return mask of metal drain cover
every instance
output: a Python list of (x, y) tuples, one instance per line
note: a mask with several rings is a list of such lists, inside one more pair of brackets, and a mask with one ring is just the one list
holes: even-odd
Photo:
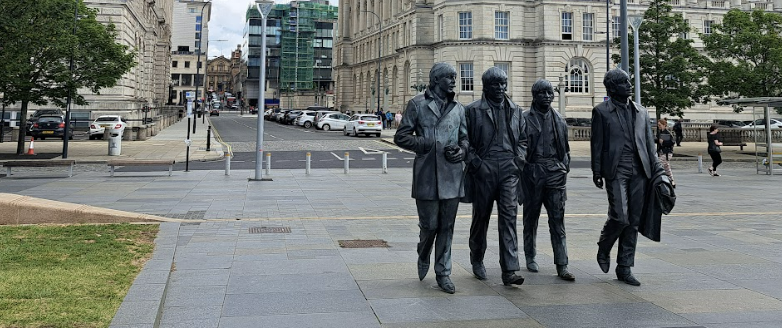
[(251, 234), (270, 233), (291, 233), (291, 231), (290, 227), (250, 227), (249, 229), (249, 233)]
[(382, 240), (338, 240), (340, 247), (345, 248), (382, 248), (389, 247), (386, 241)]

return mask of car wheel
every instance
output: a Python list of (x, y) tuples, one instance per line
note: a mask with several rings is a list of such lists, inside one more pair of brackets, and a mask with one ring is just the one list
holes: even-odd
[(71, 135), (67, 138), (70, 140), (73, 140), (73, 135)]
[(356, 129), (355, 130), (354, 128), (353, 133), (355, 137), (359, 137), (359, 135)]
[(40, 140), (45, 140), (45, 137), (39, 137)]
[(305, 122), (304, 123), (304, 127), (308, 129), (312, 127), (312, 122), (308, 121), (307, 121)]
[(324, 124), (322, 127), (323, 130), (326, 131), (330, 131), (330, 125), (328, 124)]
[(94, 140), (94, 136), (93, 135), (89, 135), (88, 138), (90, 140)]
[(378, 133), (377, 132), (376, 137), (380, 138), (378, 137), (381, 137), (381, 135), (382, 134)]
[(348, 136), (348, 132), (346, 127), (344, 128), (343, 129), (343, 136)]

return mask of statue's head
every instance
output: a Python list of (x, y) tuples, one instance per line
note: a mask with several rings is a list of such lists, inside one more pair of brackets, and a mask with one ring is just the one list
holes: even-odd
[(507, 90), (507, 75), (504, 70), (497, 67), (491, 67), (483, 73), (482, 78), (483, 90), (485, 97), (493, 101), (498, 102), (503, 101)]
[(616, 97), (621, 98), (625, 98), (629, 97), (632, 91), (632, 86), (629, 80), (629, 75), (624, 71), (618, 68), (616, 68), (608, 71), (605, 75), (603, 83), (607, 90), (608, 95), (612, 98)]
[(430, 88), (438, 90), (446, 94), (452, 94), (454, 91), (456, 80), (456, 71), (453, 66), (446, 62), (439, 62), (434, 64), (429, 73), (429, 84)]
[(539, 79), (532, 85), (533, 104), (536, 108), (542, 111), (546, 111), (549, 109), (552, 102), (554, 98), (554, 89), (552, 85), (548, 80), (543, 79)]

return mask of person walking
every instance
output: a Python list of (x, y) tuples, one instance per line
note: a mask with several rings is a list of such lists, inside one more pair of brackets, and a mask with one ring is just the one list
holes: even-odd
[(676, 146), (680, 147), (683, 139), (683, 131), (681, 121), (681, 119), (677, 119), (673, 127), (674, 135), (675, 133), (676, 143), (675, 141)]
[(385, 119), (387, 123), (388, 128), (393, 128), (392, 124), (394, 120), (393, 119), (393, 114), (390, 110), (385, 112)]
[(455, 293), (455, 287), (450, 277), (452, 267), (451, 250), (455, 220), (460, 200), (465, 194), (462, 180), (464, 165), (463, 161), (468, 147), (465, 108), (454, 98), (457, 72), (449, 63), (441, 62), (436, 64), (431, 68), (429, 85), (425, 92), (417, 95), (408, 102), (405, 116), (395, 134), (394, 143), (402, 148), (416, 153), (413, 169), (412, 196), (415, 200), (419, 219), (419, 235), (417, 268), (419, 280), (424, 280), (430, 266), (430, 256), (434, 245), (435, 260), (434, 269), (438, 286), (444, 291), (451, 294)]
[(658, 128), (656, 137), (657, 141), (657, 151), (658, 157), (666, 175), (668, 176), (672, 186), (675, 188), (676, 185), (672, 173), (669, 160), (672, 155), (675, 142), (674, 143), (673, 137), (667, 127), (667, 119), (660, 119), (657, 123), (657, 128)]
[(723, 144), (720, 140), (719, 129), (717, 125), (712, 125), (709, 130), (709, 134), (707, 136), (708, 146), (707, 150), (713, 162), (712, 165), (708, 169), (709, 174), (712, 176), (720, 176), (717, 172), (717, 167), (722, 163), (721, 152), (721, 147)]
[(397, 111), (396, 116), (395, 114), (395, 119), (396, 127), (398, 128), (400, 125), (402, 119), (402, 115), (401, 111)]

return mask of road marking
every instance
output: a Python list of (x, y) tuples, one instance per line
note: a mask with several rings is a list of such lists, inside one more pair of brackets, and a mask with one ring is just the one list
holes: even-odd
[(371, 157), (369, 158), (365, 157), (360, 160), (365, 161), (376, 160), (376, 158), (371, 158)]
[(395, 160), (399, 158), (392, 157), (388, 157), (387, 160)]
[(361, 147), (357, 147), (366, 155), (375, 154), (381, 154), (386, 152), (384, 151)]
[(330, 153), (339, 160), (341, 161), (344, 159), (340, 157), (333, 152)]
[(410, 158), (406, 157), (402, 159), (407, 160), (412, 160), (416, 158)]

